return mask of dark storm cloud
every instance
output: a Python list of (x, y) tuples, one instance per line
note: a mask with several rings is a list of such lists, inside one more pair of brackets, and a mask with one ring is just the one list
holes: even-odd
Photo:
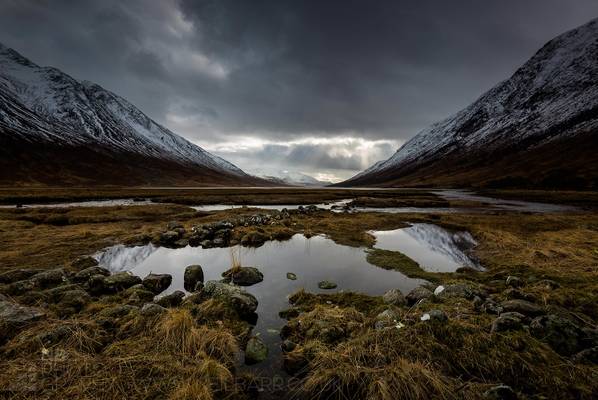
[[(40, 64), (56, 66), (78, 78), (92, 80), (120, 94), (176, 132), (203, 144), (238, 140), (242, 136), (282, 143), (307, 137), (359, 137), (371, 140), (387, 139), (402, 142), (426, 126), (462, 108), (486, 90), (509, 75), (549, 39), (598, 15), (597, 0), (564, 1), (560, 0), (363, 1), (229, 0), (198, 1), (184, 0), (104, 0), (4, 0), (0, 2), (0, 40)], [(324, 152), (353, 170), (360, 155)], [(321, 166), (338, 162), (323, 156), (316, 157)], [(309, 160), (298, 146), (296, 159)]]

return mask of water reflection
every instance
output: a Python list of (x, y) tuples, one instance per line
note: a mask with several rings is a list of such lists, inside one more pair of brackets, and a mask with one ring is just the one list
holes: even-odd
[[(279, 345), (280, 339), (278, 332), (284, 323), (278, 316), (279, 311), (289, 307), (287, 296), (301, 288), (317, 293), (332, 292), (343, 290), (379, 295), (392, 288), (397, 288), (406, 293), (424, 281), (411, 279), (398, 272), (374, 267), (366, 261), (366, 254), (363, 248), (356, 248), (339, 245), (326, 237), (316, 236), (308, 239), (298, 234), (287, 241), (281, 242), (271, 241), (258, 248), (215, 248), (207, 249), (187, 247), (179, 249), (157, 248), (152, 245), (128, 248), (116, 245), (97, 256), (101, 264), (113, 271), (130, 270), (133, 274), (143, 277), (151, 273), (167, 273), (173, 276), (173, 283), (164, 294), (183, 289), (183, 277), (185, 266), (199, 264), (203, 266), (206, 280), (221, 280), (221, 273), (231, 267), (231, 258), (235, 251), (243, 266), (256, 266), (264, 275), (264, 281), (245, 289), (258, 298), (259, 304), (257, 312), (259, 316), (255, 330), (269, 347), (270, 353), (269, 361), (256, 367), (263, 370), (268, 369), (279, 370), (281, 361)], [(336, 290), (320, 290), (317, 285), (321, 280), (329, 280), (339, 284)], [(297, 280), (290, 280), (286, 278), (287, 271), (297, 274)]]
[(399, 251), (419, 263), (424, 270), (435, 272), (453, 272), (458, 268), (464, 266), (479, 269), (478, 263), (467, 255), (478, 244), (468, 231), (451, 232), (438, 226), (430, 224), (414, 224), (410, 227), (389, 231), (375, 231), (371, 232), (376, 238), (375, 248), (394, 251)]

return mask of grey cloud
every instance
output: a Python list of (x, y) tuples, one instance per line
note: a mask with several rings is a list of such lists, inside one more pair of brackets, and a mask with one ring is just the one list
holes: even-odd
[[(214, 143), (244, 134), (276, 142), (301, 139), (316, 132), (323, 137), (335, 137), (350, 131), (355, 138), (407, 140), (421, 129), (461, 108), (511, 73), (547, 40), (598, 15), (598, 2), (592, 0), (563, 1), (559, 0), (451, 1), (391, 1), (199, 0), (127, 0), (77, 0), (5, 0), (0, 3), (0, 40), (40, 64), (56, 66), (77, 78), (95, 81), (131, 101), (152, 117), (192, 140)], [(356, 159), (324, 151), (318, 161), (323, 165), (355, 168)], [(287, 159), (306, 159), (300, 148)]]

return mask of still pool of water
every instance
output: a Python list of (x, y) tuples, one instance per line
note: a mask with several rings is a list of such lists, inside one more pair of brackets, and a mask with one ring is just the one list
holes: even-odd
[(376, 238), (375, 248), (401, 252), (420, 264), (423, 270), (434, 272), (452, 272), (462, 266), (480, 269), (478, 263), (469, 255), (477, 243), (469, 232), (460, 231), (452, 232), (435, 225), (422, 223), (414, 224), (407, 228), (388, 231), (379, 231), (371, 232)]
[[(173, 283), (163, 294), (183, 289), (183, 278), (185, 267), (194, 264), (203, 265), (205, 280), (220, 280), (222, 272), (230, 268), (234, 256), (244, 266), (257, 266), (264, 276), (264, 282), (244, 288), (258, 299), (258, 319), (254, 330), (268, 346), (270, 354), (268, 360), (254, 368), (266, 374), (280, 373), (282, 359), (279, 346), (280, 342), (279, 331), (285, 322), (278, 316), (278, 312), (289, 307), (288, 296), (302, 288), (315, 293), (353, 291), (376, 295), (381, 295), (390, 289), (398, 288), (405, 294), (425, 281), (409, 278), (399, 272), (375, 267), (367, 262), (365, 249), (340, 245), (323, 236), (316, 236), (309, 238), (298, 234), (286, 241), (271, 241), (258, 248), (247, 248), (243, 247), (206, 249), (189, 247), (178, 249), (169, 249), (150, 245), (133, 247), (115, 246), (95, 255), (101, 264), (113, 271), (127, 270), (143, 278), (151, 273), (167, 273), (173, 275)], [(423, 255), (434, 261), (433, 266), (441, 271), (449, 271), (463, 264), (455, 261), (455, 257), (467, 257), (458, 246), (463, 244), (458, 240), (447, 240), (448, 232), (441, 228), (427, 224), (417, 224), (407, 228), (387, 232), (381, 231), (371, 232), (377, 239), (377, 247), (392, 250), (401, 250), (409, 256), (421, 262)], [(339, 286), (333, 290), (320, 290), (317, 285), (321, 280), (331, 280)], [(290, 280), (286, 278), (287, 271), (297, 274), (297, 280)], [(400, 246), (398, 242), (408, 242), (410, 246)], [(452, 246), (456, 247), (451, 251), (447, 251)]]

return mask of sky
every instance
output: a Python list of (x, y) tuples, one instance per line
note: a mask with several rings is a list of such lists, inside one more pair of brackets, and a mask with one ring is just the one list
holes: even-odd
[(93, 81), (124, 97), (167, 128), (244, 169), (269, 173), (285, 170), (305, 173), (323, 180), (345, 180), (375, 162), (390, 157), (400, 145), (424, 128), (460, 110), (500, 81), (506, 79), (552, 37), (598, 17), (598, 0), (434, 0), (403, 1), (217, 0), (194, 1), (188, 0), (0, 0), (0, 43), (13, 48), (40, 65), (57, 67), (77, 79)]

